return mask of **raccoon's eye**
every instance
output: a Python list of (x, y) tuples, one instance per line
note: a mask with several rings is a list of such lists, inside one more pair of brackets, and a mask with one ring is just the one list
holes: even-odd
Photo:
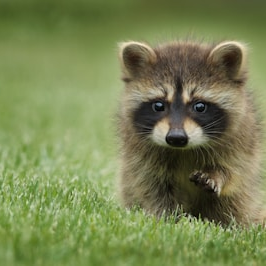
[(163, 102), (159, 101), (155, 101), (157, 102), (152, 103), (152, 108), (154, 112), (161, 112), (165, 110), (165, 106)]
[(193, 110), (196, 112), (201, 113), (205, 113), (207, 109), (207, 104), (203, 102), (198, 102), (193, 105)]

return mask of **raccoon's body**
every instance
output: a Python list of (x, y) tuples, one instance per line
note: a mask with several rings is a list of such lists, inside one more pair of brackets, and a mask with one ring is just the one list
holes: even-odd
[(186, 213), (220, 223), (227, 224), (234, 218), (238, 222), (244, 224), (263, 221), (262, 181), (260, 175), (261, 137), (259, 123), (256, 118), (251, 97), (246, 90), (247, 71), (246, 66), (246, 50), (243, 44), (236, 42), (223, 42), (216, 45), (201, 44), (190, 42), (173, 42), (153, 48), (146, 44), (135, 42), (121, 43), (120, 56), (125, 87), (118, 114), (118, 128), (121, 145), (121, 180), (120, 184), (122, 199), (126, 207), (137, 205), (142, 207), (149, 213), (159, 216), (174, 213), (179, 207)]

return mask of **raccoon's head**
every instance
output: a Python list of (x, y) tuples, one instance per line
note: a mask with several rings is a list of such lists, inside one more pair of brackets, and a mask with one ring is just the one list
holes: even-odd
[(146, 44), (135, 42), (122, 43), (120, 47), (120, 57), (122, 65), (123, 77), (126, 87), (122, 105), (124, 115), (123, 119), (130, 119), (136, 133), (142, 138), (147, 138), (157, 145), (176, 148), (187, 148), (196, 147), (218, 142), (224, 135), (238, 129), (238, 122), (243, 115), (243, 109), (245, 105), (243, 87), (246, 81), (245, 58), (245, 46), (240, 43), (231, 41), (221, 43), (217, 45), (206, 45), (184, 42), (176, 42), (153, 48)]

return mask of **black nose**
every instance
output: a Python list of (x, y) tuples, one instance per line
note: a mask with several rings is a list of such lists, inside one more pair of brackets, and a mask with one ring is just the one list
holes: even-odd
[(187, 145), (188, 141), (188, 137), (186, 133), (183, 129), (170, 129), (166, 137), (166, 141), (170, 146), (177, 147), (183, 147)]

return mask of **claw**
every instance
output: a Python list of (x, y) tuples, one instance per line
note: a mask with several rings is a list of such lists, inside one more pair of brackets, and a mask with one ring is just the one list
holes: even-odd
[(221, 190), (215, 180), (211, 179), (209, 174), (208, 173), (204, 173), (200, 171), (195, 171), (190, 175), (189, 179), (190, 181), (195, 183), (195, 185), (196, 185), (207, 191), (213, 192), (219, 196), (221, 191)]

